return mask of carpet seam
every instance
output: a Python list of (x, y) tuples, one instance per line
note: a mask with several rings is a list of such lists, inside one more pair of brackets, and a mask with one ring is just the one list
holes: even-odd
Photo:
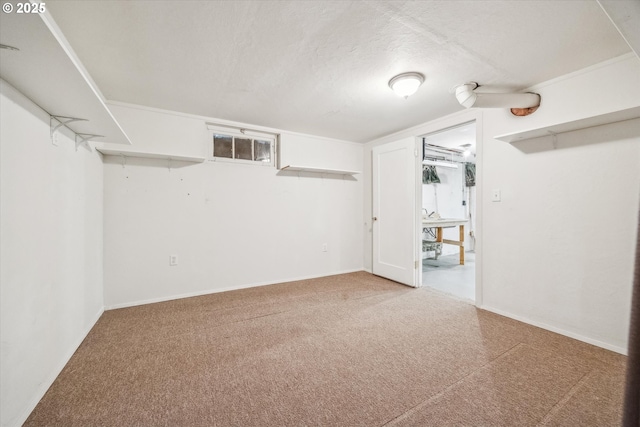
[[(221, 328), (230, 325), (237, 324), (269, 316), (293, 312), (298, 312), (309, 309), (305, 308), (296, 307), (290, 309), (247, 318), (243, 319), (230, 321), (213, 325), (207, 325), (200, 328), (209, 330)], [(390, 290), (375, 294), (357, 298), (352, 298), (346, 299), (353, 301), (361, 300), (367, 298), (372, 298), (387, 294), (396, 291)], [(231, 307), (234, 309), (249, 307), (258, 307), (267, 306), (267, 303), (259, 303), (255, 304), (242, 305)], [(180, 333), (164, 337), (160, 337), (153, 340), (150, 342), (158, 342), (171, 337), (183, 335)], [(189, 334), (198, 333), (201, 329), (189, 331)], [(337, 292), (335, 291), (326, 291), (324, 293)], [(317, 305), (313, 305), (314, 309)], [(218, 311), (217, 309), (212, 311)]]
[(442, 398), (446, 393), (454, 388), (476, 373), (515, 352), (520, 347), (525, 345), (524, 343), (520, 342), (493, 359), (489, 361), (477, 369), (471, 372), (455, 382), (446, 387), (439, 392), (409, 409), (403, 413), (381, 425), (380, 427), (391, 426), (407, 418), (411, 415), (427, 406), (431, 403), (435, 402)]
[(571, 389), (553, 406), (536, 426), (537, 427), (543, 427), (547, 425), (551, 421), (552, 417), (556, 415), (568, 402), (576, 393), (589, 378), (594, 374), (596, 370), (590, 370), (589, 372), (585, 373)]
[(510, 318), (472, 306), (428, 288), (415, 289), (364, 273), (316, 282), (306, 280), (289, 287), (262, 288), (260, 292), (242, 289), (218, 298), (203, 296), (192, 302), (170, 301), (164, 306), (105, 312), (23, 425), (29, 426), (208, 426), (393, 426), (510, 426), (549, 427), (559, 424), (589, 426), (616, 425), (620, 414), (620, 391), (626, 357), (574, 343), (570, 338), (553, 335)]

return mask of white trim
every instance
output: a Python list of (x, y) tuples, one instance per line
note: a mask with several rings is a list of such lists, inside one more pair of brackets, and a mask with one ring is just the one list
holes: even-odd
[(296, 136), (307, 137), (326, 141), (352, 145), (362, 147), (367, 142), (357, 142), (340, 139), (311, 134), (297, 132), (282, 130), (280, 135), (291, 135)]
[(214, 122), (221, 125), (242, 128), (246, 127), (273, 133), (279, 133), (280, 131), (274, 128), (267, 127), (217, 118), (210, 117), (179, 112), (178, 111), (168, 110), (136, 104), (112, 100), (107, 100), (105, 104), (124, 107), (163, 114), (199, 120), (209, 123)]
[(422, 280), (423, 276), (422, 259), (423, 254), (422, 247), (422, 212), (423, 202), (422, 198), (423, 190), (422, 173), (423, 143), (420, 137), (416, 135), (414, 143), (414, 174), (414, 228), (413, 236), (414, 256), (414, 286), (419, 289), (423, 284)]
[(274, 140), (281, 134), (257, 130), (249, 128), (245, 128), (223, 124), (219, 124), (211, 122), (207, 122), (206, 124), (208, 131), (212, 131), (216, 133), (235, 136), (242, 137), (253, 137), (269, 139)]
[(563, 81), (568, 79), (572, 79), (578, 76), (592, 72), (601, 68), (609, 66), (613, 64), (631, 59), (638, 59), (634, 52), (630, 52), (617, 57), (615, 57), (610, 59), (564, 75), (542, 82), (533, 85), (527, 88), (523, 89), (523, 91), (534, 91)]
[(64, 368), (69, 362), (71, 358), (105, 311), (104, 307), (101, 307), (98, 312), (94, 317), (90, 325), (67, 353), (63, 360), (53, 372), (53, 374), (48, 377), (46, 381), (43, 381), (29, 404), (25, 407), (21, 413), (21, 415), (15, 418), (18, 421), (13, 425), (20, 426), (24, 424), (37, 405), (60, 374)]
[(486, 306), (478, 307), (478, 308), (506, 317), (546, 330), (596, 346), (602, 348), (627, 356), (627, 349), (595, 339), (566, 330), (530, 319), (526, 317), (512, 314), (512, 313), (491, 307)]
[(269, 162), (240, 159), (219, 157), (215, 157), (211, 156), (211, 157), (206, 159), (204, 163), (225, 163), (238, 165), (242, 165), (255, 166), (277, 168), (273, 160)]
[(318, 275), (302, 276), (294, 278), (282, 279), (273, 281), (259, 282), (242, 285), (232, 286), (216, 289), (212, 289), (188, 293), (164, 297), (154, 298), (126, 303), (115, 304), (105, 307), (105, 310), (111, 310), (137, 306), (194, 297), (219, 293), (250, 288), (272, 285), (293, 282), (297, 281), (314, 279), (336, 275), (365, 271), (362, 267), (358, 269), (347, 270)]
[(476, 130), (476, 186), (474, 244), (475, 260), (475, 305), (480, 307), (483, 303), (483, 245), (484, 240), (483, 231), (484, 212), (483, 210), (484, 174), (484, 133), (483, 112), (478, 110), (475, 122)]
[(327, 137), (312, 134), (289, 131), (281, 129), (263, 126), (223, 119), (180, 112), (124, 102), (112, 100), (107, 100), (105, 104), (124, 107), (163, 114), (199, 120), (205, 121), (205, 123), (238, 128), (250, 128), (255, 131), (283, 135), (293, 135), (329, 141), (361, 146), (365, 144), (363, 143)]
[(407, 137), (419, 137), (429, 133), (433, 133), (463, 124), (467, 122), (471, 122), (477, 120), (481, 117), (481, 111), (477, 109), (465, 109), (415, 126), (410, 128), (406, 129), (378, 138), (367, 143), (373, 146), (379, 145), (388, 142)]

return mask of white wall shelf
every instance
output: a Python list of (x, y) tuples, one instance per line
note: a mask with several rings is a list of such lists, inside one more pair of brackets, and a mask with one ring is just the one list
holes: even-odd
[(101, 147), (97, 147), (95, 149), (105, 155), (132, 157), (142, 158), (159, 159), (182, 161), (186, 162), (201, 163), (205, 162), (205, 157), (176, 155), (164, 153), (148, 153), (126, 149), (105, 148)]
[(280, 170), (285, 171), (311, 172), (316, 173), (326, 174), (347, 175), (351, 175), (360, 174), (360, 171), (343, 170), (335, 169), (330, 169), (310, 167), (306, 167), (290, 165), (280, 167)]
[(14, 13), (0, 13), (0, 43), (20, 50), (0, 49), (0, 77), (30, 99), (51, 116), (61, 116), (84, 119), (63, 125), (79, 135), (92, 135), (94, 140), (130, 145), (130, 141), (105, 104), (103, 96), (81, 63), (51, 16), (48, 12), (37, 14), (20, 14)]
[(542, 137), (560, 134), (574, 131), (633, 119), (640, 118), (640, 106), (609, 113), (595, 116), (563, 123), (506, 134), (495, 136), (495, 139), (510, 143), (524, 141)]

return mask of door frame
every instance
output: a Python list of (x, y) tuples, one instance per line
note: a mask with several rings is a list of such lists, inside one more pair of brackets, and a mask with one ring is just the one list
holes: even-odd
[[(411, 129), (411, 133), (416, 136), (444, 131), (450, 128), (474, 121), (476, 125), (476, 205), (475, 252), (476, 256), (475, 283), (475, 307), (482, 307), (482, 277), (483, 253), (482, 249), (483, 243), (482, 233), (483, 215), (483, 187), (484, 185), (482, 177), (483, 173), (483, 129), (482, 110), (471, 109), (450, 115)], [(416, 207), (415, 206), (417, 222), (421, 220), (422, 198), (422, 174), (416, 177), (417, 182)], [(419, 269), (418, 285), (422, 287), (422, 268)], [(422, 248), (419, 240), (417, 249), (419, 254), (417, 259), (421, 260)], [(422, 230), (420, 222), (418, 230)], [(419, 161), (421, 165), (421, 154)]]
[[(365, 259), (365, 271), (372, 272), (371, 267), (373, 260), (373, 240), (371, 222), (373, 207), (372, 203), (373, 189), (371, 172), (372, 148), (378, 145), (413, 136), (417, 139), (419, 135), (436, 132), (442, 130), (475, 120), (476, 124), (476, 236), (476, 270), (475, 274), (476, 288), (476, 297), (475, 306), (479, 308), (483, 307), (482, 279), (483, 275), (483, 197), (484, 190), (483, 169), (483, 147), (484, 143), (483, 116), (482, 110), (474, 109), (466, 109), (444, 117), (403, 130), (369, 142), (365, 151), (365, 182), (369, 184), (365, 191), (365, 200), (364, 225), (368, 231), (368, 237), (365, 249), (368, 255)], [(416, 204), (415, 208), (416, 224), (421, 217), (422, 199), (422, 192), (416, 195)], [(415, 250), (421, 259), (421, 239), (415, 239), (416, 243)], [(421, 172), (416, 177), (416, 190), (421, 187), (422, 183)], [(419, 268), (418, 280), (417, 285), (422, 285), (422, 269)], [(420, 224), (418, 230), (422, 229)]]

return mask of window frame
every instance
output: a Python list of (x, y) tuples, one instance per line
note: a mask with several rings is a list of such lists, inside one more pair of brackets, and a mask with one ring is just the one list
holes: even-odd
[[(276, 167), (276, 146), (278, 139), (278, 134), (262, 132), (239, 128), (217, 125), (207, 124), (208, 136), (206, 146), (206, 162), (220, 162), (268, 167)], [(232, 136), (232, 156), (235, 156), (235, 138), (252, 139), (252, 157), (255, 157), (256, 140), (261, 141), (266, 141), (270, 143), (270, 162), (224, 157), (218, 157), (214, 156), (214, 135)]]

